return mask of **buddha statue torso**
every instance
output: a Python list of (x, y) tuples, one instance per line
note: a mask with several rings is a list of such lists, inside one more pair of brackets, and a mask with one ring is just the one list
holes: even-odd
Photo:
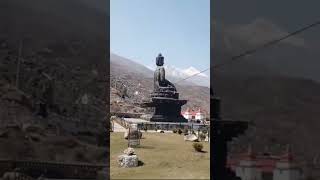
[(154, 73), (154, 92), (176, 92), (176, 89), (174, 85), (169, 81), (165, 78), (165, 68), (163, 67), (164, 61), (163, 63), (164, 59), (160, 53), (159, 55), (156, 60), (157, 60), (157, 68)]

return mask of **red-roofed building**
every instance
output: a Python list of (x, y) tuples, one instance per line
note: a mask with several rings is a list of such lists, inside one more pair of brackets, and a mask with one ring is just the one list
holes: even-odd
[(279, 156), (273, 156), (269, 154), (259, 155), (255, 155), (252, 151), (251, 147), (249, 147), (248, 152), (244, 154), (240, 154), (240, 155), (228, 158), (227, 165), (231, 170), (235, 172), (237, 176), (244, 180), (301, 180), (302, 174), (301, 168), (298, 167), (297, 164), (293, 163), (293, 156), (290, 150), (285, 155)]
[(184, 117), (184, 118), (188, 119), (189, 122), (195, 121), (193, 122), (200, 122), (198, 123), (205, 121), (206, 117), (204, 112), (200, 109), (202, 108), (198, 108), (198, 110), (197, 111), (191, 110), (190, 111), (190, 107), (189, 109), (188, 107), (186, 111), (182, 111), (181, 113)]
[(259, 163), (256, 158), (255, 154), (253, 154), (251, 146), (249, 146), (248, 151), (245, 155), (242, 156), (237, 165), (235, 168), (236, 175), (239, 177), (241, 177), (242, 180), (262, 180), (262, 175), (261, 170), (258, 164), (260, 164)]
[(290, 146), (289, 147), (288, 145), (286, 154), (280, 157), (280, 161), (277, 162), (274, 171), (273, 170), (274, 179), (279, 180), (301, 180), (303, 175), (302, 176), (302, 171), (301, 169), (294, 161)]

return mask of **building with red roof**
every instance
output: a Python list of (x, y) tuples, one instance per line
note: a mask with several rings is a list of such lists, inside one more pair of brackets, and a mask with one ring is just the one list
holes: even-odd
[(287, 152), (283, 155), (279, 156), (273, 156), (269, 154), (257, 155), (253, 153), (251, 146), (250, 145), (246, 153), (231, 157), (228, 158), (227, 165), (231, 170), (235, 172), (237, 176), (244, 180), (301, 180), (303, 176), (302, 170), (293, 160), (293, 156), (291, 150), (288, 148)]
[(205, 112), (202, 111), (201, 108), (198, 108), (196, 111), (192, 109), (188, 108), (187, 109), (186, 111), (182, 111), (181, 114), (181, 115), (185, 117), (184, 118), (188, 119), (189, 122), (196, 122), (201, 123), (199, 122), (204, 122), (206, 118)]

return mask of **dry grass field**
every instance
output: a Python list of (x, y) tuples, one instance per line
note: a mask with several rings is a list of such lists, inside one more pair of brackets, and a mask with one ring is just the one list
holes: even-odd
[(123, 137), (124, 133), (111, 133), (110, 155), (111, 155), (110, 169), (111, 179), (209, 179), (210, 175), (210, 148), (209, 143), (203, 141), (204, 148), (202, 153), (195, 151), (192, 146), (193, 142), (187, 142), (183, 140), (183, 135), (171, 133), (159, 134), (161, 133), (143, 133), (143, 138), (140, 147), (135, 148), (136, 153), (141, 161), (143, 162), (143, 165), (135, 168), (122, 168), (117, 165), (117, 157), (122, 154), (123, 150), (127, 148), (127, 141)]

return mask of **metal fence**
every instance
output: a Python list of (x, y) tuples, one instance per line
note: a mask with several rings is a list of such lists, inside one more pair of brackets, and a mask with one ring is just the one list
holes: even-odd
[[(210, 141), (210, 125), (206, 124), (194, 123), (185, 123), (165, 122), (135, 122), (129, 121), (124, 118), (115, 118), (114, 121), (115, 121), (122, 126), (127, 129), (128, 129), (133, 126), (131, 125), (136, 125), (136, 126), (138, 130), (143, 132), (154, 131), (167, 131), (172, 132), (176, 129), (176, 133), (179, 129), (185, 134), (186, 133), (191, 134), (191, 133), (195, 134), (199, 137), (205, 135), (206, 136), (205, 141)], [(204, 135), (200, 135), (201, 134), (202, 134)], [(201, 139), (200, 137), (199, 140)]]

